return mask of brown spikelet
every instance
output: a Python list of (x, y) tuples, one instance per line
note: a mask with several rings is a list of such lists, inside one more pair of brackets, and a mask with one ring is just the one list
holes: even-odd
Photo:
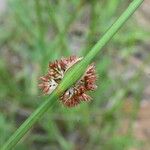
[[(73, 107), (77, 105), (82, 101), (90, 101), (91, 99), (91, 97), (85, 93), (92, 90), (95, 90), (97, 86), (95, 85), (96, 79), (96, 73), (94, 64), (90, 64), (92, 65), (89, 65), (86, 71), (79, 81), (74, 85), (70, 88), (64, 92), (64, 94), (60, 97), (60, 101), (66, 106), (69, 107)], [(49, 68), (48, 72), (45, 76), (41, 77), (40, 76), (41, 83), (39, 83), (39, 87), (43, 92), (45, 94), (50, 94), (58, 85), (63, 78), (66, 71), (76, 63), (82, 59), (75, 56), (71, 56), (68, 58), (63, 58), (58, 61), (59, 60), (54, 61), (53, 63), (49, 63)]]

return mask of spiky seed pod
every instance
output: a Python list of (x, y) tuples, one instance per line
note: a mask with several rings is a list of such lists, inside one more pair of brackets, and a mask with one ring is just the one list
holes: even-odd
[[(97, 86), (95, 85), (96, 79), (96, 73), (94, 64), (90, 64), (92, 65), (89, 65), (86, 71), (79, 81), (67, 90), (62, 95), (60, 98), (60, 100), (65, 106), (69, 107), (73, 107), (77, 105), (82, 101), (90, 101), (91, 99), (91, 97), (85, 93), (92, 90), (95, 90)], [(40, 78), (41, 82), (39, 85), (40, 89), (42, 90), (44, 94), (50, 94), (58, 85), (63, 78), (66, 71), (76, 63), (82, 59), (75, 56), (71, 56), (68, 58), (63, 58), (60, 60), (59, 61), (57, 60), (52, 63), (49, 63), (49, 68), (48, 72), (45, 76), (41, 77)]]

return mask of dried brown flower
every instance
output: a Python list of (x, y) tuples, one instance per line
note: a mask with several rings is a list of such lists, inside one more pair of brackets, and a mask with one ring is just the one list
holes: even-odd
[[(91, 97), (85, 93), (92, 90), (95, 90), (97, 86), (95, 85), (96, 79), (96, 73), (94, 64), (90, 64), (92, 65), (89, 65), (86, 71), (79, 81), (74, 85), (70, 88), (64, 92), (64, 94), (60, 97), (60, 101), (66, 106), (68, 107), (72, 107), (77, 105), (82, 101), (90, 101), (91, 99)], [(44, 94), (50, 94), (58, 85), (63, 78), (66, 71), (76, 63), (82, 59), (75, 56), (72, 56), (68, 58), (63, 58), (60, 60), (59, 61), (57, 60), (52, 63), (49, 63), (49, 68), (48, 72), (45, 76), (41, 77), (40, 78), (41, 82), (39, 85), (40, 89), (42, 90)]]

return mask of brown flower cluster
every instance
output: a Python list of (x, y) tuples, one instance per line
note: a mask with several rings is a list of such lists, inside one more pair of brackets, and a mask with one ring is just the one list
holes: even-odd
[[(92, 65), (89, 65), (86, 71), (79, 81), (74, 85), (70, 88), (64, 92), (64, 94), (60, 97), (60, 101), (66, 106), (69, 107), (73, 107), (77, 105), (82, 101), (90, 101), (91, 99), (91, 97), (85, 93), (92, 90), (95, 90), (96, 88), (95, 81), (96, 83), (96, 73), (94, 64), (90, 64)], [(63, 78), (66, 71), (76, 63), (82, 59), (75, 56), (72, 56), (68, 58), (62, 58), (61, 60), (57, 60), (52, 63), (49, 63), (49, 68), (48, 72), (45, 76), (41, 77), (40, 78), (41, 82), (39, 85), (40, 89), (42, 90), (44, 94), (50, 94), (58, 85)]]

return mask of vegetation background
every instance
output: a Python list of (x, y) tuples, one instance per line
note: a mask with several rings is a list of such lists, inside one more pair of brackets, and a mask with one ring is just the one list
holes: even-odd
[[(95, 60), (97, 71), (99, 78), (97, 82), (98, 88), (96, 91), (91, 93), (93, 101), (88, 104), (84, 103), (72, 109), (66, 108), (59, 104), (56, 104), (53, 109), (49, 110), (44, 116), (24, 138), (16, 147), (15, 150), (78, 150), (84, 149), (89, 150), (148, 150), (150, 138), (150, 47), (150, 0), (145, 0), (144, 3), (136, 13), (125, 25), (107, 46), (103, 50)], [(38, 77), (46, 73), (49, 61), (72, 55), (84, 56), (103, 34), (107, 29), (128, 5), (132, 1), (128, 0), (79, 0), (27, 0), (0, 0), (0, 147), (22, 123), (45, 99), (40, 92), (37, 86), (38, 82)]]

